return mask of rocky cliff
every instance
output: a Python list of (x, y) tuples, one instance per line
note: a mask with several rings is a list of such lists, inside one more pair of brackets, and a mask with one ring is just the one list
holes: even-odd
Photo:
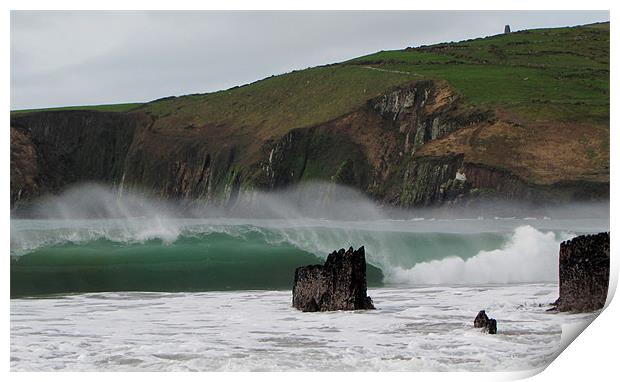
[[(380, 53), (368, 58), (298, 71), (216, 93), (165, 98), (125, 112), (66, 110), (16, 113), (11, 116), (11, 207), (18, 207), (43, 194), (55, 193), (72, 184), (87, 181), (105, 182), (123, 189), (146, 190), (163, 198), (201, 201), (231, 208), (254, 190), (274, 190), (307, 181), (319, 180), (351, 186), (381, 203), (403, 207), (461, 203), (492, 198), (541, 202), (602, 199), (609, 197), (609, 93), (604, 84), (608, 74), (608, 25), (520, 32), (467, 42)], [(553, 46), (570, 41), (576, 51), (572, 61), (539, 62), (538, 51), (554, 56)], [(503, 51), (501, 59), (477, 59), (499, 50)], [(525, 47), (533, 59), (522, 63)], [(590, 78), (585, 86), (578, 78)], [(529, 77), (537, 75), (535, 85)]]
[(82, 111), (58, 111), (34, 113), (11, 118), (11, 201), (12, 207), (41, 194), (58, 192), (66, 186), (83, 181), (96, 181), (114, 184), (125, 189), (147, 189), (164, 198), (202, 200), (226, 206), (234, 206), (240, 192), (255, 190), (272, 190), (311, 180), (329, 181), (357, 188), (378, 201), (399, 206), (425, 206), (466, 201), (484, 197), (548, 201), (561, 195), (566, 199), (605, 198), (607, 194), (607, 184), (545, 185), (531, 184), (508, 170), (470, 161), (464, 152), (447, 152), (440, 155), (426, 154), (421, 150), (428, 144), (463, 129), (475, 129), (498, 118), (491, 112), (465, 106), (460, 97), (444, 82), (417, 81), (391, 89), (349, 113), (324, 123), (292, 130), (281, 136), (271, 136), (260, 140), (260, 130), (248, 136), (228, 136), (217, 131), (184, 126), (172, 132), (157, 128), (157, 119), (140, 111), (125, 113)]
[(84, 111), (60, 111), (28, 114), (11, 119), (11, 205), (16, 206), (22, 203), (26, 203), (32, 198), (49, 193), (56, 193), (68, 185), (81, 182), (94, 181), (109, 183), (117, 182), (123, 173), (130, 145), (133, 141), (136, 128), (145, 122), (141, 115)]

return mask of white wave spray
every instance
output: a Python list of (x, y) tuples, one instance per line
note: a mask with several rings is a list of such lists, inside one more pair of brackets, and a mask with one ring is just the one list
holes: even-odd
[(442, 259), (419, 263), (409, 270), (397, 267), (386, 270), (386, 276), (391, 282), (410, 284), (472, 284), (558, 281), (558, 258), (559, 246), (562, 239), (552, 232), (543, 233), (528, 225), (518, 227), (509, 241), (504, 247), (490, 251), (482, 251), (469, 259), (464, 259), (452, 256)]

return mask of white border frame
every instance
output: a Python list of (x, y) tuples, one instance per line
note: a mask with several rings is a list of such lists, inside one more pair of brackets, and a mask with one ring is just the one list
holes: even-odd
[[(177, 0), (173, 2), (160, 1), (98, 0), (83, 2), (74, 0), (46, 1), (41, 0), (27, 1), (4, 1), (7, 7), (1, 18), (4, 57), (2, 61), (5, 86), (0, 94), (5, 108), (5, 127), (10, 126), (10, 58), (6, 53), (10, 51), (10, 10), (44, 10), (48, 9), (67, 10), (73, 9), (88, 10), (116, 9), (121, 10), (147, 9), (158, 10), (196, 10), (201, 9), (224, 10), (344, 10), (348, 9), (363, 10), (535, 10), (610, 10), (610, 19), (614, 17), (613, 1), (591, 0), (587, 2), (571, 0), (560, 1), (538, 0), (504, 1), (478, 0), (463, 1), (451, 0), (437, 0), (430, 2), (415, 2), (388, 0), (378, 1), (360, 0), (348, 3), (340, 0), (291, 1), (277, 0), (241, 0), (219, 1)], [(534, 380), (582, 379), (587, 380), (599, 379), (608, 380), (617, 373), (618, 323), (620, 319), (618, 302), (611, 304), (543, 373), (536, 375), (540, 369), (529, 372), (461, 373), (391, 373), (379, 376), (372, 373), (324, 373), (319, 376), (311, 373), (251, 373), (212, 373), (207, 377), (222, 380), (245, 380), (250, 378), (262, 381), (282, 381), (291, 379), (307, 381), (317, 378), (337, 379), (346, 378), (369, 380), (376, 378), (387, 378), (391, 381), (409, 381), (413, 378), (428, 380), (510, 380), (535, 375)], [(4, 309), (2, 338), (3, 342), (2, 357), (5, 363), (5, 377), (17, 380), (41, 379), (64, 382), (83, 379), (85, 375), (74, 373), (9, 373), (10, 357), (9, 276), (8, 255), (3, 266), (2, 286)], [(618, 260), (615, 235), (618, 224), (618, 198), (614, 196), (618, 159), (618, 133), (611, 127), (611, 217), (610, 226), (612, 235), (610, 292), (615, 292), (618, 279)], [(1, 232), (3, 253), (10, 253), (9, 166), (10, 139), (8, 130), (2, 136), (2, 153), (4, 186), (1, 190), (0, 200), (5, 200)], [(144, 377), (154, 380), (183, 377), (192, 380), (203, 380), (206, 376), (200, 373), (167, 374), (161, 373), (150, 373), (146, 375), (130, 373), (90, 373), (87, 378), (102, 381), (112, 378), (131, 379)], [(612, 86), (610, 127), (618, 120), (614, 101), (617, 88), (617, 76), (612, 68), (610, 78)], [(618, 41), (616, 27), (611, 27), (611, 41)], [(616, 52), (612, 44), (610, 68), (616, 61)]]

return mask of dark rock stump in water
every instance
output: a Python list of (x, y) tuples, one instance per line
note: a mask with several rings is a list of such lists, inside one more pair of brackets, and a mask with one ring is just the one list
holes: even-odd
[(365, 251), (363, 246), (354, 252), (352, 246), (346, 253), (344, 249), (330, 253), (324, 265), (312, 265), (296, 268), (295, 275), (292, 306), (305, 312), (343, 310), (374, 309), (371, 298), (367, 296)]
[(482, 328), (487, 326), (489, 318), (486, 314), (485, 310), (481, 310), (475, 318), (474, 323), (474, 327), (477, 328)]
[(607, 297), (609, 282), (610, 256), (609, 249), (609, 232), (592, 235), (583, 235), (561, 243), (559, 258), (559, 298), (555, 303), (557, 311), (565, 311), (584, 312), (597, 310), (603, 308)]
[(481, 310), (475, 318), (474, 321), (474, 328), (483, 328), (484, 331), (490, 334), (497, 334), (497, 324), (496, 320), (487, 316), (485, 310)]

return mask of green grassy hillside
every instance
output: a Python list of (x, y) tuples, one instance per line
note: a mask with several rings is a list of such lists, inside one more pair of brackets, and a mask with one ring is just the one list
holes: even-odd
[(440, 44), (396, 51), (385, 51), (351, 60), (347, 64), (368, 65), (384, 69), (411, 72), (425, 77), (446, 79), (474, 105), (506, 109), (532, 120), (540, 119), (608, 123), (609, 115), (609, 22), (579, 27), (530, 30), (448, 44)]
[(247, 85), (209, 94), (177, 97), (154, 102), (145, 105), (140, 109), (155, 116), (161, 121), (158, 125), (173, 128), (177, 126), (191, 126), (196, 127), (225, 126), (233, 133), (244, 133), (251, 130), (264, 137), (284, 134), (294, 128), (305, 127), (328, 121), (361, 106), (369, 99), (377, 96), (391, 87), (414, 80), (416, 78), (405, 74), (381, 72), (354, 65), (332, 65), (307, 69), (269, 78)]
[(445, 79), (473, 105), (505, 109), (532, 120), (541, 119), (609, 123), (609, 22), (585, 26), (521, 31), (454, 43), (446, 43), (392, 51), (382, 51), (337, 64), (292, 72), (219, 92), (167, 98), (142, 105), (134, 103), (113, 105), (81, 106), (13, 111), (19, 113), (46, 110), (85, 110), (128, 111), (138, 107), (158, 117), (173, 116), (199, 125), (208, 121), (215, 124), (225, 123), (241, 128), (245, 126), (276, 126), (280, 132), (291, 128), (310, 125), (326, 121), (343, 114), (393, 86), (422, 78)]

